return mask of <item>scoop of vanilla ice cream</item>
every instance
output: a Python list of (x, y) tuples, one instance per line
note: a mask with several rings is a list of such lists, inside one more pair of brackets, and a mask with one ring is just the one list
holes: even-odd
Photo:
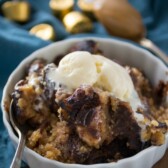
[(96, 85), (97, 85), (105, 90), (109, 91), (113, 95), (118, 98), (122, 100), (124, 100), (128, 99), (131, 95), (134, 89), (134, 86), (130, 76), (126, 70), (125, 68), (113, 61), (112, 61), (105, 57), (104, 56), (94, 55), (95, 60), (95, 64), (97, 68), (98, 76), (98, 80), (97, 78)]
[[(103, 56), (99, 55), (93, 55), (88, 52), (84, 51), (77, 51), (69, 54), (64, 57), (63, 57), (58, 66), (55, 70), (51, 70), (48, 74), (48, 76), (49, 80), (53, 81), (57, 84), (62, 84), (68, 88), (68, 90), (72, 90), (75, 89), (81, 85), (86, 84), (98, 87), (106, 91), (107, 91), (117, 98), (118, 98), (123, 101), (129, 102), (132, 107), (133, 110), (136, 111), (137, 107), (141, 105), (141, 103), (137, 93), (136, 92), (131, 78), (129, 74), (125, 68), (113, 61)], [(54, 85), (57, 86), (59, 85)]]
[(85, 84), (97, 86), (109, 92), (116, 97), (122, 100), (128, 100), (131, 95), (134, 89), (134, 87), (130, 76), (126, 70), (126, 69), (121, 66), (115, 62), (103, 56), (97, 55), (92, 55), (88, 52), (84, 51), (76, 51), (65, 56), (60, 62), (57, 70), (59, 74), (62, 78), (66, 78), (66, 85), (74, 89), (78, 87), (83, 84)]
[(89, 52), (81, 51), (76, 51), (65, 56), (60, 62), (58, 68), (58, 73), (64, 78), (66, 78), (66, 85), (69, 87), (74, 89), (78, 87), (82, 84), (86, 84), (93, 85), (97, 80), (98, 76), (95, 64), (95, 59)]

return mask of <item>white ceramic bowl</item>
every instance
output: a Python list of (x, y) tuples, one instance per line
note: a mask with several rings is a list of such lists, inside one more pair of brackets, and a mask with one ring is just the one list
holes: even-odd
[[(15, 146), (18, 142), (18, 139), (12, 130), (11, 126), (9, 123), (9, 119), (7, 110), (6, 106), (8, 106), (10, 101), (9, 95), (12, 93), (15, 83), (23, 77), (24, 70), (31, 60), (38, 57), (47, 59), (49, 62), (52, 61), (55, 56), (66, 52), (73, 44), (78, 42), (82, 40), (91, 39), (95, 40), (98, 44), (100, 49), (103, 50), (104, 54), (110, 58), (114, 58), (120, 61), (129, 65), (134, 66), (143, 70), (152, 83), (153, 85), (157, 85), (160, 80), (168, 81), (168, 75), (165, 73), (168, 72), (168, 68), (157, 58), (147, 51), (128, 43), (115, 40), (99, 38), (79, 38), (77, 39), (73, 39), (57, 42), (46, 47), (38, 50), (23, 60), (13, 72), (10, 76), (7, 82), (3, 92), (2, 102), (3, 120), (12, 141)], [(56, 161), (47, 159), (43, 157), (26, 147), (24, 151), (24, 161), (27, 162), (30, 168), (38, 168), (36, 167), (45, 168), (77, 168), (125, 168), (123, 167), (130, 168), (151, 168), (156, 162), (162, 158), (168, 145), (168, 135), (166, 135), (166, 143), (161, 146), (153, 146), (148, 148), (129, 158), (123, 159), (118, 161), (114, 163), (98, 164), (90, 165), (70, 164), (66, 164)]]

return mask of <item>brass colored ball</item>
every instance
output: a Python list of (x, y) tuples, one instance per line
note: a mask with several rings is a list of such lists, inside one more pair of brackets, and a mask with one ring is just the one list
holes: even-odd
[(79, 33), (85, 32), (89, 32), (93, 29), (93, 25), (91, 21), (88, 17), (81, 13), (76, 11), (72, 11), (74, 12), (71, 12), (64, 16), (66, 17), (63, 18), (63, 22), (65, 26), (67, 31), (74, 34)]
[(50, 0), (49, 5), (51, 9), (52, 10), (54, 15), (61, 19), (68, 13), (72, 11), (73, 9), (74, 4), (74, 0)]
[(2, 6), (2, 12), (5, 17), (10, 20), (18, 22), (25, 22), (29, 20), (30, 16), (30, 6), (28, 2), (24, 1), (9, 1), (5, 2)]
[(93, 10), (94, 8), (94, 1), (96, 0), (78, 0), (77, 4), (80, 10), (90, 18), (93, 20), (96, 20)]
[(47, 24), (39, 24), (31, 28), (30, 32), (29, 30), (30, 34), (32, 34), (44, 40), (49, 40), (54, 41), (56, 38), (56, 34), (53, 27), (51, 25)]

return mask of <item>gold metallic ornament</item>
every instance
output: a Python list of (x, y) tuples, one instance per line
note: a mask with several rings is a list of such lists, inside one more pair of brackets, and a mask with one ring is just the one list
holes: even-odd
[(93, 25), (91, 21), (88, 17), (81, 13), (76, 11), (72, 11), (74, 12), (71, 12), (64, 16), (66, 17), (63, 18), (63, 22), (66, 28), (66, 29), (68, 32), (76, 34), (77, 33), (88, 32), (92, 30), (93, 26)]
[(56, 39), (56, 35), (54, 29), (51, 25), (47, 24), (39, 24), (31, 28), (30, 32), (29, 30), (30, 34), (32, 34), (44, 40), (50, 40), (54, 41)]
[(55, 16), (56, 16), (61, 19), (68, 13), (71, 11), (72, 11), (74, 4), (74, 0), (50, 0), (49, 5), (53, 12)]
[(94, 5), (94, 1), (96, 0), (78, 0), (77, 4), (78, 6), (84, 14), (85, 14), (90, 18), (94, 20), (96, 19), (93, 11)]
[(4, 16), (10, 20), (20, 22), (25, 22), (29, 20), (30, 16), (30, 6), (28, 2), (24, 1), (9, 1), (5, 2), (2, 6), (2, 12)]

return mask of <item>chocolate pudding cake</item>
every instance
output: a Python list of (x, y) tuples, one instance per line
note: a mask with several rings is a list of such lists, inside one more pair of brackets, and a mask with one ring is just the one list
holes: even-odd
[(67, 52), (55, 57), (52, 63), (40, 58), (32, 61), (25, 72), (25, 76), (15, 86), (12, 96), (14, 103), (14, 108), (19, 122), (24, 125), (28, 125), (30, 129), (26, 138), (26, 145), (31, 149), (43, 156), (51, 159), (66, 163), (91, 164), (112, 162), (132, 156), (152, 145), (162, 145), (165, 140), (165, 133), (167, 132), (168, 116), (167, 100), (168, 84), (161, 80), (157, 87), (153, 87), (149, 80), (141, 70), (127, 65), (122, 65), (116, 60), (110, 60), (104, 56), (103, 52), (99, 49), (98, 44), (90, 40), (73, 45)]

